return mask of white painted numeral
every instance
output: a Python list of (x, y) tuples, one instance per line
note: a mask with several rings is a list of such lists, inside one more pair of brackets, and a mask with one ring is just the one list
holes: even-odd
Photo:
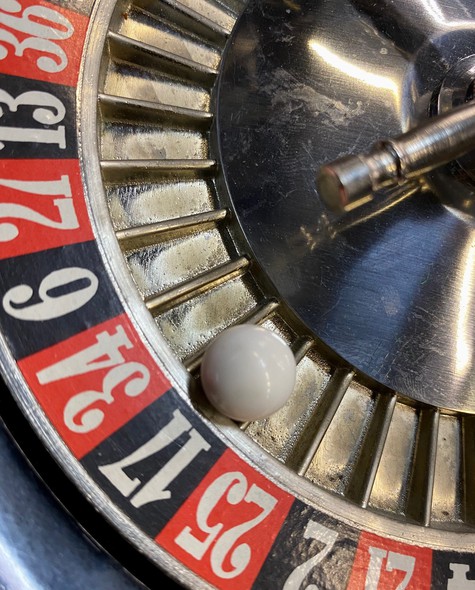
[(110, 404), (114, 402), (113, 390), (119, 385), (125, 383), (124, 392), (129, 397), (135, 397), (144, 392), (150, 381), (150, 372), (143, 364), (136, 362), (129, 362), (111, 369), (104, 378), (101, 391), (86, 391), (73, 396), (67, 403), (64, 410), (64, 422), (71, 431), (83, 434), (95, 430), (103, 422), (105, 415), (103, 409), (90, 407), (100, 402)]
[(15, 190), (43, 196), (53, 196), (62, 195), (66, 197), (71, 197), (72, 195), (69, 176), (63, 174), (59, 180), (40, 181), (36, 180), (22, 180), (6, 179), (0, 178), (0, 186), (11, 188)]
[[(78, 228), (79, 224), (72, 198), (71, 188), (68, 176), (61, 176), (61, 180), (47, 181), (22, 181), (6, 179), (0, 179), (0, 185), (20, 191), (43, 196), (64, 195), (52, 201), (59, 213), (59, 220), (52, 219), (28, 207), (18, 203), (0, 203), (0, 218), (13, 218), (26, 220), (44, 226), (62, 230), (69, 230)], [(0, 242), (8, 242), (19, 236), (19, 228), (12, 223), (0, 223)]]
[(119, 325), (114, 333), (102, 332), (96, 336), (96, 343), (38, 372), (37, 376), (39, 383), (43, 385), (63, 379), (68, 378), (98, 370), (114, 367), (125, 362), (124, 356), (120, 350), (122, 348), (131, 349), (133, 346), (126, 334), (123, 327)]
[[(67, 39), (71, 37), (74, 32), (74, 27), (64, 15), (50, 8), (38, 5), (29, 7), (22, 12), (22, 5), (16, 0), (2, 0), (0, 8), (0, 23), (7, 27), (30, 36), (21, 41), (11, 32), (0, 27), (0, 60), (5, 59), (9, 54), (12, 47), (15, 55), (19, 57), (23, 56), (25, 51), (30, 50), (45, 54), (38, 57), (36, 63), (38, 69), (51, 73), (56, 73), (64, 70), (68, 63), (67, 54), (54, 41)], [(21, 16), (14, 15), (21, 12)]]
[[(251, 548), (245, 543), (235, 546), (240, 538), (246, 533), (254, 528), (266, 518), (274, 508), (277, 502), (275, 498), (254, 484), (249, 487), (246, 477), (240, 472), (229, 472), (220, 476), (206, 489), (197, 507), (196, 520), (199, 530), (198, 537), (193, 533), (191, 527), (187, 526), (180, 532), (175, 541), (180, 547), (200, 561), (213, 543), (209, 560), (214, 574), (224, 579), (231, 579), (241, 574), (249, 564), (251, 559)], [(214, 508), (223, 497), (230, 505), (237, 505), (243, 502), (257, 505), (262, 509), (256, 517), (233, 527), (223, 532), (226, 523), (209, 524), (213, 521), (211, 517)], [(226, 571), (223, 566), (227, 557), (233, 568)], [(202, 533), (207, 535), (202, 541)]]
[[(210, 447), (209, 443), (196, 431), (178, 408), (174, 411), (172, 420), (167, 424), (152, 438), (127, 457), (115, 463), (98, 467), (101, 472), (116, 488), (125, 497), (129, 497), (141, 484), (145, 484), (130, 500), (134, 507), (139, 508), (149, 503), (170, 498), (172, 494), (167, 488), (171, 482), (179, 476), (201, 451), (208, 451)], [(125, 469), (150, 457), (169, 446), (178, 449), (174, 456), (146, 483), (137, 478), (132, 479), (125, 473)], [(178, 448), (176, 444), (177, 439), (188, 431), (189, 437), (186, 443)]]
[(475, 590), (475, 580), (469, 580), (467, 576), (470, 570), (470, 566), (466, 564), (451, 563), (449, 567), (453, 574), (452, 578), (448, 580), (447, 590)]
[(38, 289), (37, 297), (30, 285), (22, 284), (12, 288), (5, 294), (2, 301), (3, 307), (8, 314), (18, 319), (26, 321), (42, 321), (61, 317), (79, 309), (92, 299), (98, 289), (99, 281), (95, 274), (86, 269), (78, 267), (70, 267), (54, 271), (43, 279)]
[(369, 547), (370, 561), (367, 574), (365, 586), (365, 590), (378, 590), (382, 569), (383, 561), (387, 558), (385, 570), (389, 572), (396, 570), (405, 572), (405, 577), (395, 590), (405, 590), (411, 580), (417, 560), (412, 556), (396, 553), (392, 551), (388, 552), (380, 548), (374, 547)]
[(37, 375), (39, 383), (43, 385), (67, 378), (99, 370), (110, 369), (105, 376), (102, 383), (102, 391), (90, 390), (76, 394), (66, 403), (63, 415), (65, 424), (71, 431), (82, 434), (90, 432), (98, 428), (105, 418), (104, 411), (94, 406), (100, 403), (112, 404), (115, 400), (113, 393), (116, 387), (123, 384), (125, 395), (129, 397), (136, 397), (145, 391), (150, 381), (150, 372), (143, 364), (131, 361), (126, 363), (121, 348), (131, 349), (133, 346), (122, 326), (118, 325), (112, 335), (105, 331), (98, 334), (95, 343), (80, 351), (39, 371)]
[[(43, 125), (56, 125), (64, 119), (66, 112), (64, 104), (56, 97), (48, 92), (38, 91), (29, 91), (21, 94), (15, 98), (5, 91), (0, 88), (0, 104), (6, 105), (11, 113), (17, 112), (19, 107), (26, 106), (31, 106), (38, 107), (33, 110), (32, 115), (33, 120)], [(8, 127), (0, 127), (0, 150), (5, 147), (5, 142), (21, 142), (51, 144), (56, 144), (62, 149), (66, 148), (65, 126), (61, 125), (55, 129)], [(4, 114), (4, 110), (0, 105), (0, 119)], [(3, 32), (0, 28), (0, 41)]]
[[(332, 549), (338, 537), (338, 533), (310, 519), (303, 534), (305, 539), (314, 539), (324, 544), (324, 548), (299, 566), (294, 569), (287, 579), (282, 590), (299, 590), (305, 579), (312, 571), (328, 554)], [(306, 586), (306, 590), (319, 590), (315, 585)]]
[[(74, 32), (74, 28), (66, 17), (53, 9), (38, 5), (26, 8), (23, 12), (21, 16), (12, 16), (12, 14), (21, 12), (21, 4), (16, 0), (3, 0), (1, 7), (4, 12), (0, 12), (0, 22), (12, 29), (41, 38), (50, 39), (62, 40), (70, 38)], [(50, 25), (41, 24), (41, 22), (49, 22)]]

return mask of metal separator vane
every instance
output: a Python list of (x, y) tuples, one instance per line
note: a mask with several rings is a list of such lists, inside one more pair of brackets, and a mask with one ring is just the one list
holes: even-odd
[[(468, 139), (441, 156), (433, 135), (465, 139), (473, 107), (452, 110), (473, 99), (475, 3), (467, 0), (448, 7), (435, 1), (287, 0), (252, 1), (246, 6), (239, 0), (96, 0), (5, 0), (0, 7), (1, 186), (0, 311), (2, 366), (13, 395), (55, 459), (97, 510), (142, 554), (188, 588), (376, 589), (475, 588), (475, 401), (473, 381), (473, 171)], [(290, 346), (298, 363), (296, 387), (287, 405), (267, 419), (237, 425), (208, 405), (199, 380), (200, 362), (209, 343), (226, 328), (241, 323), (256, 323), (279, 334)], [(431, 137), (430, 155), (414, 173), (398, 149), (405, 139)], [(376, 159), (342, 160), (356, 165), (347, 181), (340, 157), (364, 153), (378, 140), (385, 140), (383, 174), (370, 176)], [(327, 174), (317, 189), (316, 176), (323, 165)], [(396, 177), (396, 187), (386, 188), (388, 177)]]

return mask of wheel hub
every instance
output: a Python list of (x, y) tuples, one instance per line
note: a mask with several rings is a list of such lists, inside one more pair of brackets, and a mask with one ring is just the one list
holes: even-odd
[[(420, 101), (414, 105), (412, 86), (417, 83), (412, 62), (420, 69), (424, 46), (437, 23), (423, 23), (418, 35), (410, 31), (403, 39), (382, 34), (374, 14), (357, 19), (353, 3), (342, 1), (337, 9), (303, 1), (295, 11), (283, 5), (249, 9), (236, 28), (234, 42), (225, 57), (217, 100), (219, 149), (230, 199), (249, 244), (275, 288), (313, 333), (363, 374), (411, 398), (439, 407), (468, 412), (475, 412), (472, 345), (475, 315), (471, 312), (473, 292), (471, 248), (474, 240), (471, 221), (444, 207), (433, 192), (408, 198), (414, 191), (395, 191), (375, 206), (364, 207), (340, 220), (327, 211), (315, 188), (315, 172), (324, 163), (343, 154), (362, 151), (379, 138), (400, 134), (406, 124), (405, 113), (420, 108)], [(452, 75), (448, 74), (440, 96), (446, 97)], [(339, 33), (336, 20), (350, 30)], [(361, 40), (355, 48), (353, 41), (355, 35)], [(446, 172), (440, 176), (448, 183)]]

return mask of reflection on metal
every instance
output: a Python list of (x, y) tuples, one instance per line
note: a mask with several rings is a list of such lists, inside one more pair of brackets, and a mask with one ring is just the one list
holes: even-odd
[(213, 171), (216, 163), (212, 160), (192, 160), (188, 159), (180, 160), (167, 160), (142, 160), (102, 161), (101, 164), (104, 180), (109, 183), (120, 183), (135, 182), (146, 179), (149, 181), (159, 178), (172, 178), (179, 175), (181, 179), (196, 178), (200, 178), (204, 175)]
[(367, 207), (355, 207), (356, 211), (350, 215), (343, 215), (331, 223), (328, 223), (328, 231), (331, 236), (335, 237), (342, 233), (367, 222), (374, 218), (383, 214), (404, 201), (420, 192), (428, 190), (426, 185), (422, 182), (416, 181), (406, 183), (403, 187), (398, 187), (394, 189), (386, 191), (377, 200), (369, 199)]
[(294, 354), (295, 360), (298, 365), (302, 360), (313, 347), (315, 343), (311, 338), (303, 336), (294, 341), (291, 346), (292, 351)]
[(437, 453), (437, 443), (439, 428), (440, 412), (435, 408), (424, 408), (420, 410), (417, 436), (409, 485), (409, 491), (405, 513), (407, 517), (425, 526), (429, 526), (431, 519), (431, 511)]
[(140, 64), (141, 67), (147, 67), (158, 68), (164, 72), (177, 76), (182, 76), (197, 83), (208, 84), (212, 83), (217, 74), (216, 70), (189, 59), (161, 49), (147, 43), (144, 43), (117, 33), (110, 32), (108, 36), (111, 53), (117, 55), (119, 59)]
[(470, 311), (473, 306), (474, 283), (475, 261), (475, 241), (467, 242), (466, 252), (464, 252), (463, 259), (460, 264), (462, 272), (460, 286), (459, 307), (457, 311), (456, 352), (456, 361), (455, 372), (462, 378), (466, 378), (472, 369), (473, 349), (473, 334), (471, 330), (470, 319)]
[(443, 81), (438, 94), (437, 105), (437, 112), (440, 114), (446, 113), (464, 104), (472, 98), (473, 90), (473, 83), (475, 79), (475, 56), (471, 55), (461, 60), (450, 69)]
[(149, 121), (155, 124), (162, 124), (173, 128), (174, 126), (183, 127), (187, 129), (209, 129), (212, 121), (212, 114), (206, 111), (192, 109), (162, 104), (150, 101), (134, 99), (104, 94), (98, 96), (104, 119), (122, 121), (135, 121), (140, 122)]
[(169, 309), (215, 287), (242, 275), (246, 270), (249, 265), (249, 259), (242, 257), (236, 260), (226, 263), (207, 272), (185, 281), (178, 285), (164, 291), (146, 298), (145, 302), (147, 307), (152, 314), (157, 314), (169, 310)]
[(171, 0), (136, 0), (135, 4), (151, 14), (156, 15), (159, 23), (161, 19), (166, 19), (174, 24), (182, 27), (186, 30), (190, 30), (208, 42), (223, 44), (230, 32), (227, 28), (194, 10), (185, 4)]
[(380, 395), (377, 400), (372, 414), (370, 423), (366, 432), (363, 444), (352, 468), (351, 478), (346, 488), (346, 495), (355, 502), (364, 507), (368, 506), (369, 501), (379, 465), (381, 460), (389, 429), (395, 408), (397, 399), (395, 395)]
[(453, 20), (449, 19), (445, 16), (441, 6), (436, 0), (420, 0), (422, 8), (426, 10), (430, 18), (436, 23), (441, 26), (445, 28), (456, 29), (467, 29), (467, 20)]
[(286, 464), (303, 476), (308, 469), (338, 408), (338, 407), (353, 379), (354, 373), (345, 369), (337, 369), (329, 382), (322, 395), (319, 402), (301, 434), (298, 442), (295, 446), (292, 453), (287, 459)]
[(331, 67), (337, 69), (341, 73), (359, 82), (373, 87), (377, 89), (390, 91), (397, 99), (399, 96), (399, 88), (396, 82), (388, 76), (379, 75), (366, 69), (364, 69), (348, 61), (315, 40), (309, 40), (309, 48), (314, 52)]
[(124, 249), (131, 249), (159, 242), (164, 239), (168, 239), (182, 235), (191, 232), (215, 226), (219, 222), (224, 221), (228, 215), (228, 211), (224, 209), (187, 216), (180, 218), (149, 224), (117, 231), (116, 236)]

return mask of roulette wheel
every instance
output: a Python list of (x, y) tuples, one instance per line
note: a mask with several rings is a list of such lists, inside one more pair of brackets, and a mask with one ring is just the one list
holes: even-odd
[[(474, 74), (474, 2), (462, 0), (451, 5), (433, 0), (251, 0), (2, 0), (0, 7), (0, 134), (2, 199), (0, 205), (0, 337), (2, 372), (10, 393), (4, 392), (3, 420), (26, 457), (65, 507), (64, 515), (31, 476), (6, 436), (4, 457), (25, 468), (4, 502), (19, 489), (38, 490), (39, 512), (70, 532), (56, 547), (80, 547), (80, 537), (67, 512), (107, 551), (75, 560), (73, 548), (55, 572), (81, 571), (101, 587), (157, 587), (166, 575), (187, 588), (379, 589), (475, 588), (475, 401), (473, 379), (473, 163), (470, 154)], [(267, 417), (239, 423), (224, 416), (208, 403), (199, 378), (203, 355), (215, 338), (238, 324), (257, 324), (278, 335), (291, 349), (297, 365), (295, 387), (287, 404)], [(417, 143), (420, 148), (416, 167), (399, 148)], [(375, 181), (376, 160), (383, 163), (380, 183)], [(359, 156), (382, 139), (369, 156)]]

